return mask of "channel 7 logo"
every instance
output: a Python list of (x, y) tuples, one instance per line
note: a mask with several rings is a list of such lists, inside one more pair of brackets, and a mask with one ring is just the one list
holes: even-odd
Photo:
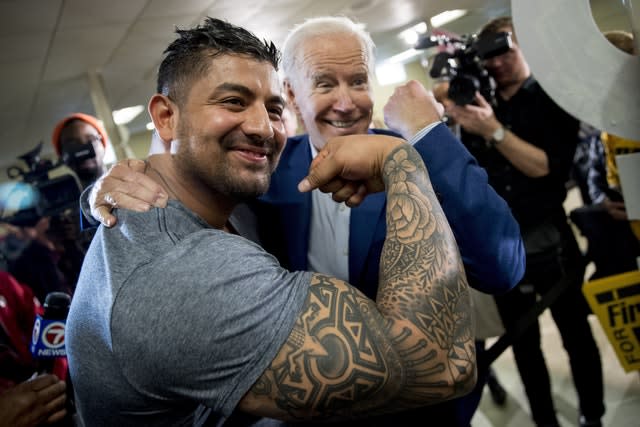
[(47, 358), (52, 357), (62, 357), (66, 356), (65, 341), (65, 322), (58, 320), (51, 320), (37, 316), (33, 329), (31, 351), (34, 356)]

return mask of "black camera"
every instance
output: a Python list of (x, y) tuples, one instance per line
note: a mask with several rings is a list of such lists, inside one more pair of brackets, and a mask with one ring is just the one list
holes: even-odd
[(429, 73), (432, 78), (437, 79), (445, 78), (449, 80), (448, 97), (458, 105), (465, 105), (473, 103), (477, 90), (491, 104), (495, 106), (495, 83), (483, 64), (484, 60), (506, 53), (512, 46), (511, 33), (499, 32), (479, 37), (475, 35), (463, 36), (459, 39), (441, 35), (430, 35), (421, 39), (414, 49), (425, 49), (435, 47), (441, 47), (445, 49), (435, 55)]
[(25, 205), (6, 218), (2, 218), (3, 221), (19, 226), (34, 226), (40, 218), (47, 216), (54, 217), (61, 214), (69, 208), (77, 209), (82, 189), (76, 177), (71, 174), (64, 174), (55, 178), (49, 178), (49, 172), (64, 165), (71, 166), (78, 164), (87, 159), (95, 158), (95, 152), (91, 144), (84, 144), (74, 149), (64, 153), (63, 157), (55, 163), (49, 160), (41, 159), (40, 154), (42, 147), (42, 141), (33, 149), (17, 158), (27, 165), (26, 169), (15, 165), (8, 168), (7, 174), (10, 179), (20, 179), (29, 186), (25, 192), (25, 186), (18, 186), (7, 195), (7, 199), (18, 198), (28, 199), (25, 204), (18, 200), (20, 206)]

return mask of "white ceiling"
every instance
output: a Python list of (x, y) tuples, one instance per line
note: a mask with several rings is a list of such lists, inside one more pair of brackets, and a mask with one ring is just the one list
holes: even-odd
[[(214, 16), (244, 26), (259, 35), (280, 44), (290, 27), (307, 17), (332, 14), (344, 14), (366, 24), (378, 47), (378, 58), (384, 58), (408, 48), (401, 45), (397, 36), (398, 31), (448, 9), (472, 9), (468, 15), (446, 26), (447, 30), (460, 34), (472, 33), (492, 17), (509, 13), (511, 3), (506, 0), (194, 0), (0, 0), (0, 147), (0, 173), (19, 156), (44, 141), (43, 155), (51, 155), (50, 136), (55, 123), (69, 112), (83, 112), (96, 114), (87, 77), (89, 72), (98, 73), (102, 78), (108, 103), (114, 109), (145, 103), (154, 91), (155, 73), (163, 50), (174, 37), (175, 26), (185, 27), (200, 23), (205, 16)], [(145, 112), (128, 125), (130, 133), (141, 132), (148, 119)], [(619, 0), (598, 0), (597, 3), (610, 3)]]
[[(345, 14), (365, 23), (377, 42), (379, 58), (406, 49), (397, 42), (397, 31), (447, 9), (458, 7), (484, 7), (457, 23), (459, 28), (473, 32), (489, 18), (509, 11), (509, 0), (470, 1), (380, 0), (26, 0), (0, 0), (0, 145), (2, 149), (0, 160), (0, 172), (17, 157), (44, 141), (43, 155), (51, 154), (50, 137), (54, 125), (69, 112), (83, 112), (96, 114), (90, 94), (88, 72), (97, 72), (102, 78), (108, 103), (114, 109), (140, 104), (145, 105), (155, 88), (155, 73), (163, 50), (174, 38), (175, 26), (185, 27), (200, 23), (205, 16), (214, 16), (244, 26), (259, 35), (280, 44), (290, 27), (307, 17), (332, 14)], [(129, 127), (131, 133), (141, 132), (149, 120), (145, 111)]]

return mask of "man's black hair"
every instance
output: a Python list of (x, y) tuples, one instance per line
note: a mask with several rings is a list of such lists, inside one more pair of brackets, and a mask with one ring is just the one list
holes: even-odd
[(265, 40), (261, 41), (252, 33), (245, 29), (216, 18), (207, 17), (203, 24), (190, 29), (183, 30), (176, 28), (177, 39), (172, 42), (164, 52), (164, 58), (159, 68), (157, 82), (157, 92), (168, 96), (180, 105), (184, 102), (191, 82), (209, 72), (211, 64), (211, 59), (223, 54), (244, 55), (259, 61), (269, 61), (277, 71), (279, 65), (280, 53), (273, 42)]

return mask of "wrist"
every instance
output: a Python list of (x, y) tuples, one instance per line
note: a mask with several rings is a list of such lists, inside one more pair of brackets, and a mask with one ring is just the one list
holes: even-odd
[[(400, 138), (395, 137), (391, 136), (385, 136), (383, 141), (383, 145), (380, 151), (380, 157), (381, 161), (380, 164), (383, 165), (397, 148), (402, 145), (406, 144), (406, 141)], [(380, 172), (382, 173), (383, 169), (381, 167)]]
[(501, 144), (504, 140), (506, 136), (506, 130), (500, 123), (493, 131), (487, 140), (487, 145), (492, 148), (497, 146)]
[(419, 140), (423, 138), (434, 128), (439, 125), (443, 121), (439, 120), (434, 122), (430, 122), (421, 128), (416, 130), (416, 132), (409, 137), (411, 138), (406, 138), (410, 145), (415, 145)]

